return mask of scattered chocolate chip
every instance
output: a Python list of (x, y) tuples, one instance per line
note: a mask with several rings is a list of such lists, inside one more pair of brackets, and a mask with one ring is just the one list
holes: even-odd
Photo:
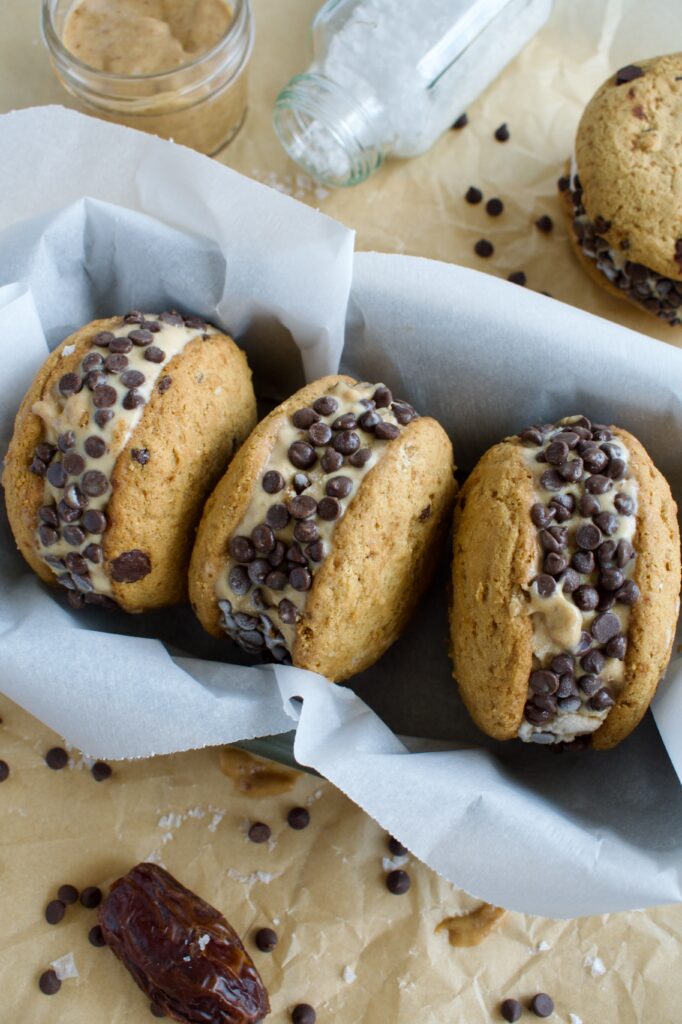
[(28, 467), (29, 472), (39, 477), (46, 477), (47, 465), (35, 456)]
[(142, 406), (145, 402), (145, 400), (141, 393), (135, 389), (132, 389), (127, 392), (122, 401), (122, 406), (127, 410), (133, 410)]
[(317, 541), (310, 544), (307, 549), (307, 553), (312, 561), (317, 563), (322, 562), (326, 555), (326, 551), (324, 543), (321, 541)]
[(627, 641), (625, 636), (621, 635), (615, 637), (606, 644), (605, 651), (607, 657), (614, 658), (618, 660), (623, 660), (627, 650)]
[(548, 695), (556, 693), (559, 687), (559, 678), (556, 674), (545, 669), (541, 669), (533, 672), (530, 677), (529, 684), (531, 689), (535, 694), (542, 695)]
[[(104, 363), (104, 369), (111, 374), (117, 374), (125, 370), (129, 366), (129, 361), (126, 355), (114, 353), (108, 356)], [(97, 371), (91, 371), (86, 378), (86, 383), (90, 390), (94, 390), (96, 387), (106, 383), (106, 379), (105, 375)]]
[(310, 822), (310, 813), (305, 807), (294, 807), (288, 812), (287, 821), (290, 827), (295, 830), (301, 830), (306, 828)]
[(284, 599), (279, 602), (278, 609), (280, 619), (287, 624), (295, 624), (298, 619), (298, 611), (295, 605), (287, 599)]
[(249, 581), (257, 586), (263, 585), (270, 571), (270, 565), (266, 560), (262, 559), (256, 559), (249, 564), (247, 572)]
[(260, 524), (252, 530), (251, 537), (255, 550), (261, 555), (268, 555), (274, 550), (275, 544), (275, 536), (272, 527), (266, 524)]
[(105, 514), (97, 510), (87, 510), (83, 513), (82, 522), (83, 526), (86, 531), (91, 534), (102, 534), (107, 529), (107, 520)]
[(495, 217), (501, 215), (504, 209), (504, 204), (502, 200), (498, 198), (492, 198), (487, 201), (485, 208), (488, 215)]
[(10, 769), (8, 764), (4, 760), (0, 760), (0, 783), (6, 781), (10, 773)]
[(349, 496), (353, 488), (353, 482), (349, 477), (343, 476), (332, 477), (327, 483), (325, 489), (328, 496), (341, 499)]
[(57, 530), (44, 524), (41, 524), (38, 530), (40, 541), (43, 547), (49, 547), (56, 543), (59, 539), (59, 534)]
[[(133, 347), (132, 341), (124, 337), (116, 337), (109, 343), (109, 352), (118, 355), (124, 355), (130, 352)], [(105, 359), (105, 366), (107, 362)]]
[(92, 401), (94, 406), (98, 409), (108, 408), (116, 404), (117, 396), (117, 391), (110, 385), (102, 385), (95, 388)]
[(264, 583), (270, 589), (274, 591), (281, 591), (286, 588), (288, 581), (288, 577), (283, 571), (274, 570), (266, 576)]
[(640, 67), (636, 65), (627, 65), (618, 70), (615, 77), (615, 84), (618, 86), (628, 83), (644, 75), (644, 70)]
[(268, 841), (271, 836), (271, 829), (266, 823), (256, 822), (251, 825), (248, 831), (248, 839), (254, 843), (260, 844)]
[(615, 596), (616, 600), (623, 604), (630, 606), (636, 604), (640, 597), (640, 592), (639, 588), (635, 582), (631, 580), (626, 580), (624, 584), (616, 591)]
[(84, 443), (84, 449), (87, 455), (92, 458), (99, 458), (103, 456), (107, 447), (106, 443), (103, 438), (93, 435), (87, 438)]
[(170, 387), (172, 383), (172, 376), (166, 375), (158, 382), (157, 388), (160, 393), (165, 393)]
[(152, 1002), (149, 1007), (151, 1013), (154, 1017), (158, 1019), (165, 1018), (166, 1014), (162, 1007)]
[(306, 469), (311, 467), (315, 462), (317, 458), (315, 450), (310, 444), (304, 441), (297, 441), (292, 443), (288, 450), (288, 457), (290, 462), (298, 469)]
[(406, 871), (399, 869), (394, 869), (387, 874), (386, 879), (386, 887), (392, 894), (399, 895), (404, 894), (409, 890), (411, 883), (410, 877)]
[[(129, 351), (133, 344), (140, 347), (144, 347), (151, 344), (154, 340), (152, 332), (146, 329), (136, 329), (129, 332), (128, 336), (130, 347), (127, 351)], [(112, 349), (113, 345), (110, 345), (110, 349)], [(127, 350), (121, 349), (122, 352)], [(128, 339), (120, 339), (124, 341)]]
[(591, 632), (594, 639), (598, 642), (604, 644), (620, 633), (620, 622), (617, 616), (613, 613), (607, 612), (607, 613), (598, 615), (594, 620), (591, 627)]
[(309, 570), (302, 567), (297, 567), (292, 569), (289, 575), (289, 582), (291, 587), (296, 591), (303, 592), (309, 590), (312, 584), (312, 576)]
[[(268, 508), (266, 515), (266, 521), (269, 527), (278, 531), (285, 528), (290, 519), (290, 514), (286, 505), (282, 503), (275, 503)], [(275, 545), (273, 537), (273, 545), (269, 552), (265, 553), (271, 553), (274, 549)]]
[(274, 470), (270, 470), (265, 473), (262, 480), (262, 486), (266, 493), (273, 494), (277, 493), (283, 489), (285, 485), (285, 480), (282, 474), (278, 471)]
[(55, 925), (61, 922), (65, 914), (66, 908), (65, 904), (61, 900), (57, 899), (49, 902), (46, 906), (44, 916), (48, 924)]
[(152, 571), (151, 561), (148, 554), (138, 549), (134, 549), (123, 553), (111, 561), (111, 575), (114, 582), (131, 583), (141, 580)]
[(317, 511), (320, 518), (326, 521), (334, 521), (340, 517), (342, 510), (338, 499), (331, 497), (325, 497), (318, 503)]
[(320, 418), (320, 414), (316, 412), (311, 408), (305, 407), (294, 412), (291, 418), (294, 426), (300, 429), (307, 429), (314, 423), (318, 422)]
[(407, 848), (402, 844), (393, 836), (388, 836), (388, 847), (391, 853), (395, 856), (405, 856), (408, 852)]
[(395, 440), (400, 434), (400, 430), (398, 426), (394, 424), (383, 421), (377, 425), (374, 431), (375, 437), (381, 440)]
[(270, 952), (274, 950), (278, 941), (277, 933), (272, 929), (266, 927), (258, 930), (255, 934), (254, 940), (257, 947), (261, 952)]
[(130, 310), (123, 317), (123, 322), (126, 324), (142, 324), (145, 319), (144, 313), (138, 310)]
[(338, 408), (338, 401), (331, 396), (327, 395), (319, 398), (313, 404), (313, 410), (322, 416), (329, 416), (336, 412)]
[(50, 969), (41, 974), (39, 978), (38, 983), (41, 992), (46, 995), (52, 995), (57, 993), (61, 987), (62, 983), (57, 976), (54, 970)]
[(490, 257), (494, 252), (494, 246), (488, 239), (479, 239), (474, 246), (474, 250), (477, 255), (484, 258)]
[(521, 1018), (523, 1010), (521, 1004), (517, 999), (509, 998), (503, 1001), (500, 1006), (500, 1012), (505, 1021), (509, 1022), (509, 1024), (513, 1024)]
[(115, 337), (113, 333), (107, 331), (103, 331), (96, 334), (92, 340), (94, 344), (100, 347), (108, 347)]
[(619, 492), (614, 496), (614, 506), (617, 512), (623, 515), (628, 516), (632, 514), (634, 510), (634, 502), (632, 498), (625, 493)]
[(526, 274), (522, 271), (516, 271), (508, 274), (507, 280), (512, 283), (522, 286), (525, 286), (527, 282)]
[(291, 1018), (292, 1024), (316, 1024), (316, 1013), (311, 1005), (303, 1003), (295, 1006), (291, 1013)]
[(598, 526), (592, 523), (588, 523), (578, 528), (575, 537), (576, 542), (579, 548), (584, 551), (593, 551), (597, 549), (602, 541), (602, 533)]
[(101, 927), (99, 925), (95, 925), (88, 931), (88, 940), (93, 947), (104, 947), (106, 944)]
[(314, 515), (318, 508), (317, 502), (309, 495), (302, 494), (288, 500), (288, 510), (292, 517), (297, 520), (302, 520)]
[(59, 887), (57, 894), (59, 900), (65, 904), (73, 904), (77, 902), (78, 898), (78, 891), (75, 886), (68, 884), (64, 884)]
[(543, 598), (548, 598), (553, 594), (556, 588), (556, 582), (552, 576), (543, 572), (536, 577), (533, 582), (537, 589), (539, 596)]
[(357, 468), (361, 468), (365, 466), (372, 456), (371, 448), (360, 448), (349, 457), (349, 463)]
[(596, 474), (587, 478), (585, 482), (585, 487), (588, 492), (592, 494), (603, 494), (612, 488), (612, 481), (609, 477), (602, 475)]
[(165, 351), (154, 345), (150, 345), (144, 352), (144, 359), (155, 364), (159, 364), (163, 362), (166, 356)]
[(67, 398), (81, 391), (83, 382), (81, 377), (78, 373), (70, 372), (63, 375), (58, 382), (58, 389), (61, 395)]
[(54, 488), (61, 489), (66, 485), (67, 479), (67, 472), (62, 462), (53, 462), (48, 466), (46, 475), (48, 481)]
[(553, 221), (551, 217), (547, 215), (543, 215), (535, 221), (535, 225), (541, 233), (549, 234), (553, 229)]
[(562, 476), (558, 473), (556, 469), (551, 469), (544, 472), (540, 479), (541, 486), (547, 490), (554, 491), (559, 491), (564, 487), (565, 482)]
[(91, 768), (91, 774), (96, 782), (101, 782), (111, 777), (112, 773), (111, 767), (105, 762), (101, 761), (97, 761)]
[(510, 137), (510, 132), (506, 123), (502, 123), (494, 132), (494, 138), (499, 142), (506, 142)]
[(128, 370), (121, 374), (120, 380), (124, 386), (131, 389), (138, 388), (145, 382), (145, 375), (141, 372), (132, 368), (132, 370)]
[(45, 762), (50, 769), (57, 770), (61, 770), (68, 764), (68, 754), (62, 747), (54, 747), (47, 751), (45, 758)]
[(349, 430), (344, 430), (339, 432), (335, 435), (332, 443), (334, 450), (345, 456), (351, 455), (360, 448), (361, 444), (359, 435), (353, 431)]
[(303, 544), (311, 543), (319, 539), (319, 531), (317, 526), (313, 520), (308, 519), (297, 521), (294, 528), (294, 536), (296, 540)]
[(613, 706), (615, 702), (612, 696), (606, 688), (601, 688), (591, 698), (589, 701), (590, 708), (597, 711), (605, 710)]
[(80, 901), (83, 907), (87, 909), (94, 909), (102, 902), (102, 892), (97, 886), (90, 886), (83, 889), (80, 896)]
[(454, 130), (460, 130), (468, 125), (468, 116), (466, 113), (462, 113), (454, 122), (451, 127)]
[(472, 185), (465, 194), (465, 198), (466, 202), (472, 205), (478, 204), (482, 201), (483, 197), (482, 191)]
[(588, 585), (582, 585), (573, 594), (573, 600), (576, 606), (582, 611), (591, 611), (596, 609), (599, 603), (599, 593), (596, 588)]
[(114, 414), (112, 410), (108, 409), (99, 409), (95, 414), (94, 418), (97, 425), (103, 428), (114, 418)]

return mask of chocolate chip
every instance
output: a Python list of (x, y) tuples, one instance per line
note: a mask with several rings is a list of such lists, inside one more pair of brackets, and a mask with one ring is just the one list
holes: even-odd
[(506, 142), (510, 137), (510, 132), (506, 123), (502, 123), (494, 132), (494, 138), (499, 142)]
[(291, 418), (294, 426), (300, 429), (307, 429), (314, 423), (318, 422), (321, 416), (311, 408), (305, 407), (293, 413)]
[(525, 286), (527, 282), (526, 274), (522, 271), (516, 271), (510, 273), (507, 277), (508, 281), (517, 285)]
[(593, 473), (598, 473), (606, 468), (608, 461), (608, 455), (598, 448), (590, 447), (581, 453), (584, 465), (588, 472)]
[(284, 599), (279, 602), (278, 609), (280, 619), (287, 624), (296, 624), (298, 617), (298, 611), (295, 605), (289, 599)]
[(96, 424), (102, 428), (104, 428), (107, 423), (114, 418), (114, 413), (109, 409), (101, 409), (96, 412), (94, 417)]
[(289, 512), (293, 518), (298, 520), (305, 519), (315, 514), (318, 507), (315, 499), (307, 495), (303, 494), (288, 500), (288, 508)]
[(292, 482), (296, 494), (300, 494), (310, 486), (310, 479), (306, 474), (300, 473), (295, 473)]
[(576, 591), (581, 584), (581, 579), (579, 574), (572, 569), (568, 568), (558, 578), (564, 593), (572, 593)]
[(602, 475), (596, 474), (589, 477), (588, 478), (585, 483), (585, 487), (588, 492), (592, 494), (603, 494), (610, 490), (612, 486), (612, 481), (609, 477)]
[(41, 543), (43, 547), (49, 547), (56, 543), (59, 539), (59, 535), (58, 531), (51, 527), (44, 524), (39, 526), (38, 532)]
[(562, 653), (553, 658), (550, 666), (553, 672), (561, 676), (567, 673), (573, 673), (575, 666), (575, 660), (572, 655), (566, 653)]
[(604, 649), (607, 657), (619, 660), (623, 660), (627, 650), (627, 642), (626, 637), (622, 635), (618, 635), (609, 641)]
[(340, 517), (342, 509), (338, 499), (331, 497), (326, 497), (321, 499), (318, 506), (317, 511), (320, 518), (326, 521), (334, 521)]
[[(104, 367), (107, 372), (113, 374), (119, 373), (128, 367), (129, 361), (126, 355), (122, 354), (111, 354), (106, 359), (104, 363)], [(91, 390), (101, 384), (105, 383), (106, 379), (103, 375), (93, 371), (88, 377), (87, 383)]]
[(116, 337), (109, 343), (109, 349), (110, 353), (119, 354), (127, 354), (132, 350), (133, 346), (132, 341), (125, 337)]
[(93, 395), (93, 405), (98, 409), (108, 408), (116, 404), (117, 396), (117, 392), (111, 385), (102, 385), (95, 388)]
[(173, 378), (169, 375), (165, 375), (158, 383), (157, 388), (160, 393), (165, 393), (170, 387), (172, 383)]
[(262, 486), (266, 493), (273, 494), (277, 493), (283, 489), (285, 485), (285, 480), (282, 474), (276, 470), (269, 470), (264, 475), (262, 481)]
[(115, 582), (126, 583), (136, 582), (147, 576), (152, 570), (151, 561), (148, 554), (138, 549), (133, 549), (122, 553), (111, 561), (111, 577)]
[(38, 515), (41, 522), (53, 527), (58, 527), (59, 523), (59, 520), (54, 506), (41, 506), (38, 511)]
[(9, 766), (4, 760), (0, 760), (0, 783), (6, 781), (9, 776), (10, 772)]
[(602, 590), (600, 593), (600, 599), (597, 608), (598, 611), (603, 612), (611, 610), (616, 605), (616, 599), (613, 593)]
[(597, 550), (597, 560), (602, 568), (612, 567), (615, 562), (617, 547), (616, 542), (612, 540), (606, 540), (601, 544)]
[(550, 525), (556, 516), (556, 510), (541, 503), (535, 503), (531, 509), (531, 519), (535, 526), (539, 528), (544, 528)]
[(256, 559), (248, 565), (247, 573), (249, 580), (256, 585), (260, 585), (264, 583), (271, 568), (269, 563), (263, 559)]
[(599, 580), (599, 586), (603, 589), (609, 592), (617, 591), (623, 586), (624, 578), (623, 573), (617, 569), (607, 568), (602, 570)]
[(255, 550), (261, 555), (268, 555), (274, 550), (275, 544), (275, 536), (272, 527), (267, 524), (259, 524), (252, 530), (251, 537)]
[(339, 404), (337, 400), (331, 396), (326, 395), (319, 398), (313, 404), (313, 410), (322, 416), (329, 416), (336, 412)]
[(332, 442), (334, 450), (343, 455), (351, 455), (359, 449), (361, 444), (359, 435), (353, 431), (342, 431), (337, 433)]
[(303, 1003), (295, 1006), (291, 1013), (291, 1018), (292, 1024), (316, 1024), (316, 1013), (311, 1005)]
[(47, 751), (45, 758), (45, 762), (47, 766), (54, 770), (61, 770), (68, 764), (68, 754), (62, 747), (54, 747)]
[(281, 591), (286, 588), (288, 581), (287, 575), (283, 572), (275, 569), (266, 576), (264, 583), (270, 589), (276, 591)]
[(74, 430), (69, 430), (58, 436), (57, 446), (62, 453), (66, 453), (74, 447), (76, 443), (76, 436)]
[[(130, 348), (132, 348), (132, 344), (141, 347), (143, 347), (151, 344), (154, 340), (152, 332), (146, 329), (136, 329), (128, 333), (128, 338), (130, 341)], [(128, 351), (131, 349), (121, 349), (121, 351)], [(124, 341), (128, 339), (120, 339)], [(114, 348), (110, 345), (110, 349)]]
[(371, 448), (360, 448), (349, 457), (349, 463), (357, 468), (361, 468), (365, 466), (372, 456)]
[(120, 380), (124, 386), (131, 389), (140, 387), (145, 381), (145, 375), (141, 372), (132, 368), (132, 370), (128, 370), (121, 374)]
[(303, 469), (310, 468), (315, 462), (317, 458), (315, 450), (310, 444), (304, 441), (296, 441), (291, 444), (288, 450), (288, 456), (289, 460), (296, 468)]
[(261, 928), (255, 933), (254, 940), (257, 947), (261, 952), (270, 952), (274, 950), (277, 944), (278, 940), (276, 932), (269, 928)]
[(538, 539), (543, 549), (548, 552), (558, 553), (566, 548), (568, 539), (568, 529), (556, 526), (552, 526), (548, 529), (539, 530)]
[(83, 889), (80, 896), (80, 903), (87, 909), (94, 909), (102, 902), (102, 892), (97, 886), (90, 886)]
[(46, 477), (47, 465), (35, 456), (28, 467), (29, 472), (39, 477)]
[(80, 375), (74, 372), (70, 372), (63, 375), (58, 382), (58, 390), (64, 397), (68, 397), (79, 392), (82, 388), (83, 381)]
[(349, 477), (343, 476), (337, 476), (332, 478), (327, 482), (325, 490), (328, 496), (338, 498), (346, 498), (351, 492), (353, 488), (353, 482)]
[(57, 507), (59, 516), (62, 521), (68, 523), (72, 523), (78, 520), (81, 514), (81, 510), (77, 508), (72, 507), (62, 500), (59, 503)]
[(95, 925), (88, 931), (88, 940), (93, 947), (104, 947), (106, 944), (102, 930), (99, 925)]
[(636, 65), (628, 65), (623, 67), (616, 72), (615, 81), (617, 86), (628, 83), (644, 75), (644, 70), (640, 67)]
[(543, 598), (548, 598), (553, 594), (556, 588), (556, 582), (551, 575), (545, 574), (544, 573), (536, 576), (533, 582), (537, 588), (539, 596)]
[(554, 469), (544, 471), (540, 479), (541, 486), (547, 490), (554, 491), (558, 491), (562, 489), (565, 483), (561, 475)]
[(166, 356), (166, 352), (157, 346), (151, 344), (144, 352), (144, 359), (155, 364), (159, 364), (163, 362)]
[(107, 445), (103, 438), (91, 434), (84, 442), (84, 449), (87, 455), (92, 458), (99, 458), (103, 456), (106, 451)]
[[(354, 413), (347, 413), (336, 418), (332, 424), (332, 431), (351, 430), (356, 428), (358, 424), (358, 420)], [(367, 410), (370, 412), (374, 410)]]
[(68, 884), (64, 884), (59, 887), (57, 893), (58, 899), (64, 903), (70, 905), (76, 903), (78, 899), (78, 891), (75, 886)]
[(303, 592), (309, 590), (312, 584), (312, 576), (308, 569), (300, 567), (293, 568), (289, 575), (289, 582), (291, 587), (296, 591)]
[(49, 902), (46, 906), (44, 916), (48, 924), (55, 925), (61, 922), (64, 916), (66, 908), (64, 903), (60, 900), (56, 899)]
[(628, 495), (619, 491), (614, 498), (614, 506), (617, 512), (625, 516), (631, 515), (634, 511), (634, 500)]
[(561, 701), (570, 698), (575, 698), (578, 694), (578, 687), (574, 676), (569, 672), (562, 674), (559, 681), (559, 686), (556, 694), (558, 701), (558, 706), (561, 707)]
[(286, 555), (288, 562), (292, 565), (307, 565), (306, 559), (299, 544), (295, 542), (290, 545)]
[(543, 564), (543, 572), (552, 576), (555, 576), (564, 571), (568, 565), (568, 560), (565, 556), (552, 552), (550, 552), (545, 558)]
[(599, 601), (599, 594), (596, 588), (588, 585), (582, 585), (573, 594), (573, 600), (576, 606), (582, 611), (591, 611), (597, 608)]
[(260, 822), (256, 822), (251, 825), (248, 831), (248, 839), (254, 843), (260, 844), (268, 841), (271, 836), (271, 829), (267, 824)]
[(519, 1020), (522, 1015), (522, 1005), (515, 999), (509, 998), (504, 1000), (500, 1006), (500, 1012), (505, 1021), (509, 1022), (509, 1024), (513, 1024)]
[(65, 556), (65, 567), (72, 575), (87, 576), (89, 570), (86, 562), (84, 558), (80, 553), (70, 552)]
[(322, 562), (326, 555), (326, 551), (324, 543), (321, 541), (316, 541), (308, 546), (307, 553), (312, 561), (317, 563)]
[(184, 321), (186, 327), (204, 332), (208, 324), (201, 318), (195, 315), (186, 316)]
[(132, 410), (140, 407), (145, 404), (145, 400), (141, 393), (134, 389), (132, 389), (127, 392), (122, 401), (122, 406), (127, 410)]
[(386, 422), (381, 422), (376, 427), (374, 431), (375, 437), (381, 440), (392, 440), (397, 438), (400, 433), (399, 427), (394, 424)]
[(91, 767), (91, 774), (96, 782), (101, 782), (111, 777), (112, 773), (112, 768), (106, 762), (98, 761)]
[(100, 347), (108, 347), (110, 343), (114, 340), (115, 335), (111, 332), (103, 331), (97, 333), (92, 340), (94, 344)]
[[(268, 508), (266, 515), (267, 526), (273, 530), (281, 530), (285, 528), (289, 521), (290, 515), (286, 505), (282, 503), (275, 503)], [(272, 546), (267, 551), (260, 549), (267, 554), (274, 550), (275, 542), (274, 534)], [(292, 499), (296, 501), (301, 499)]]
[(615, 596), (617, 601), (627, 606), (631, 606), (637, 603), (641, 595), (639, 588), (633, 580), (626, 580), (624, 584), (616, 591)]
[(460, 130), (468, 125), (468, 117), (466, 113), (461, 114), (450, 127), (454, 130)]
[(83, 474), (81, 483), (84, 492), (91, 497), (95, 497), (100, 496), (105, 493), (109, 486), (107, 476), (99, 470), (90, 470)]
[(319, 531), (317, 526), (313, 520), (308, 519), (297, 521), (294, 527), (294, 536), (296, 540), (303, 544), (311, 543), (319, 539)]
[(593, 551), (597, 549), (602, 541), (602, 535), (599, 527), (591, 523), (578, 527), (575, 537), (576, 542), (579, 548), (584, 551)]
[(158, 318), (160, 322), (175, 326), (183, 326), (184, 320), (181, 314), (175, 310), (168, 311), (165, 311), (160, 314)]
[(107, 525), (107, 520), (105, 514), (97, 510), (87, 510), (83, 513), (82, 522), (84, 529), (91, 534), (100, 534), (106, 531)]
[(543, 432), (539, 427), (533, 426), (521, 432), (518, 436), (525, 444), (536, 446), (542, 445), (544, 438)]
[(62, 462), (52, 462), (47, 469), (47, 480), (54, 488), (62, 488), (66, 485), (67, 479), (67, 473)]
[(389, 872), (386, 877), (386, 887), (392, 894), (399, 895), (404, 894), (409, 890), (411, 883), (410, 877), (406, 871), (400, 869), (396, 869)]
[(534, 693), (544, 695), (557, 693), (559, 685), (559, 678), (555, 673), (541, 668), (530, 675), (529, 686)]
[(275, 567), (279, 567), (284, 560), (285, 550), (284, 544), (280, 541), (276, 541), (275, 547), (272, 552), (268, 556), (268, 561), (271, 566)]
[(101, 546), (93, 543), (87, 545), (83, 552), (84, 555), (87, 560), (94, 564), (101, 564), (103, 561), (103, 550)]
[(474, 250), (477, 255), (484, 258), (490, 257), (494, 252), (494, 246), (488, 239), (479, 239), (474, 246)]
[(596, 649), (588, 652), (581, 658), (581, 665), (586, 673), (598, 675), (603, 671), (606, 663), (606, 659), (603, 653)]
[(38, 983), (41, 992), (46, 995), (52, 995), (57, 993), (61, 987), (62, 983), (57, 976), (54, 970), (50, 969), (41, 974), (39, 978)]
[(326, 445), (330, 440), (332, 436), (332, 430), (328, 424), (322, 421), (319, 421), (312, 424), (307, 432), (311, 443), (316, 446)]
[(549, 234), (553, 229), (553, 221), (551, 217), (547, 215), (542, 215), (535, 221), (535, 225), (541, 233)]
[(405, 856), (408, 852), (407, 848), (402, 844), (393, 836), (388, 836), (388, 847), (391, 853), (395, 856)]
[(123, 322), (126, 324), (142, 324), (145, 319), (144, 313), (138, 310), (130, 310), (123, 317)]
[(495, 217), (500, 215), (504, 209), (504, 205), (502, 200), (498, 198), (492, 198), (487, 201), (485, 209), (488, 215)]
[(470, 186), (465, 194), (465, 198), (466, 202), (472, 205), (477, 205), (483, 200), (483, 192), (474, 186)]
[(290, 827), (295, 830), (301, 830), (306, 828), (310, 822), (310, 813), (305, 807), (294, 807), (288, 812), (287, 821)]
[(591, 628), (591, 633), (594, 639), (598, 642), (604, 644), (620, 633), (620, 622), (617, 616), (613, 613), (607, 612), (596, 617), (593, 622)]
[(578, 457), (567, 462), (559, 467), (559, 472), (563, 479), (568, 482), (578, 482), (582, 479), (584, 470), (582, 459)]
[(612, 696), (606, 688), (602, 688), (595, 693), (588, 703), (590, 708), (597, 711), (605, 710), (613, 706), (615, 702)]

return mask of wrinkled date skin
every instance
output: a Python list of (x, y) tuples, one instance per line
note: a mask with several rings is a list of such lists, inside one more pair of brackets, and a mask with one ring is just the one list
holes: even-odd
[(127, 968), (139, 986), (153, 1002), (175, 1020), (188, 1024), (257, 1024), (270, 1012), (267, 992), (254, 965), (236, 933), (219, 911), (187, 889), (157, 864), (141, 863), (115, 882), (99, 909), (99, 920), (106, 943)]

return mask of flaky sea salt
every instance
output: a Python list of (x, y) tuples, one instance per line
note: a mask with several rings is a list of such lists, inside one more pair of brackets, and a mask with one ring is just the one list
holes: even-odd
[(68, 356), (72, 354), (76, 351), (76, 345), (66, 345), (62, 350), (61, 354), (62, 358)]
[(408, 863), (409, 859), (407, 855), (401, 855), (391, 858), (386, 856), (382, 858), (382, 869), (387, 873), (403, 866)]
[(199, 938), (197, 943), (199, 947), (199, 949), (203, 952), (210, 941), (210, 934), (204, 934)]
[(263, 871), (256, 871), (249, 874), (243, 874), (232, 868), (228, 868), (227, 875), (232, 879), (250, 885), (256, 882), (268, 884), (279, 875)]
[(593, 977), (602, 977), (606, 972), (606, 968), (600, 957), (592, 957), (588, 955), (585, 958), (583, 964), (585, 968), (589, 969)]
[(577, 1014), (570, 1012), (569, 1015), (569, 1024), (583, 1024), (582, 1020)]
[(355, 970), (352, 966), (348, 965), (344, 967), (342, 975), (343, 981), (347, 984), (351, 984), (357, 979), (357, 975)]
[(213, 833), (215, 833), (224, 816), (224, 812), (214, 812), (211, 822), (208, 825), (208, 830)]
[(61, 981), (72, 978), (79, 978), (79, 973), (76, 967), (73, 953), (70, 952), (51, 962), (50, 965), (53, 969), (58, 979)]

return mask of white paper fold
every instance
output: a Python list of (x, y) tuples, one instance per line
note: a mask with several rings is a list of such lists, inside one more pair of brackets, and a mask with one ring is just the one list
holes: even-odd
[[(2, 522), (0, 526), (0, 689), (87, 752), (107, 758), (136, 757), (296, 730), (295, 756), (333, 781), (431, 866), (470, 892), (501, 905), (552, 916), (572, 916), (682, 899), (682, 791), (651, 718), (614, 752), (559, 755), (518, 744), (496, 744), (478, 733), (459, 701), (447, 655), (446, 567), (398, 643), (348, 690), (291, 667), (252, 667), (227, 644), (206, 637), (186, 607), (138, 617), (71, 612), (28, 571)], [(151, 309), (175, 302), (221, 323), (244, 340), (262, 388), (283, 394), (296, 385), (299, 343), (308, 377), (337, 368), (351, 272), (352, 235), (328, 219), (178, 147), (51, 108), (0, 118), (0, 148), (12, 157), (0, 169), (0, 212), (9, 225), (0, 236), (0, 347), (4, 386), (0, 393), (0, 425), (5, 442), (12, 416), (47, 347), (92, 317), (139, 305)], [(424, 260), (366, 254), (355, 256), (342, 366), (361, 379), (379, 380), (443, 422), (453, 439), (459, 464), (467, 470), (489, 444), (531, 422), (583, 411), (599, 420), (616, 420), (640, 436), (682, 497), (682, 471), (676, 454), (682, 423), (682, 353), (489, 276)], [(662, 735), (682, 772), (682, 751), (675, 745), (682, 718), (674, 665), (656, 708)], [(25, 189), (25, 166), (37, 167), (37, 205)], [(116, 144), (115, 170), (82, 156), (111, 150)]]

